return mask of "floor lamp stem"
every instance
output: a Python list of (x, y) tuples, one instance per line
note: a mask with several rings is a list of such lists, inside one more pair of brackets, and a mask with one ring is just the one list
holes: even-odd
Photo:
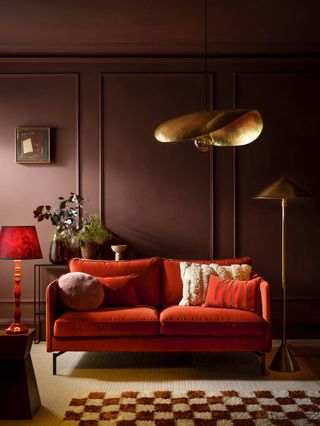
[(282, 340), (282, 344), (286, 343), (286, 267), (285, 246), (285, 238), (286, 216), (286, 207), (287, 203), (285, 198), (282, 198), (281, 202), (282, 210), (282, 284), (283, 306), (283, 319)]
[(286, 342), (286, 267), (285, 244), (286, 213), (287, 200), (284, 198), (281, 199), (282, 215), (282, 295), (283, 301), (282, 324), (282, 341), (280, 346), (270, 366), (271, 369), (276, 371), (291, 372), (296, 371), (300, 369), (298, 364), (294, 357), (292, 351)]

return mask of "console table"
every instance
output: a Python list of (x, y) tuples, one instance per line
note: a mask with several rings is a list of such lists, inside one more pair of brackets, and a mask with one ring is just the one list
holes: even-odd
[[(39, 343), (41, 338), (41, 316), (45, 315), (45, 310), (42, 309), (41, 304), (44, 303), (41, 299), (41, 297), (45, 297), (45, 292), (43, 291), (42, 272), (43, 269), (59, 269), (64, 272), (68, 272), (68, 266), (65, 264), (41, 263), (37, 263), (39, 264), (34, 264), (34, 316), (35, 338), (35, 343)], [(46, 282), (45, 288), (50, 283)]]
[(31, 419), (34, 415), (41, 405), (40, 398), (30, 354), (30, 350), (35, 333), (35, 329), (30, 329), (26, 334), (6, 334), (4, 330), (0, 330), (0, 419)]

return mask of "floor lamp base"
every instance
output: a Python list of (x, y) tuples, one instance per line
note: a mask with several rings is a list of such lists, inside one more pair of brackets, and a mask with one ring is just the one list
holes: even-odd
[(300, 368), (296, 360), (295, 360), (293, 352), (287, 344), (288, 343), (281, 343), (280, 347), (279, 348), (270, 365), (270, 369), (275, 371), (288, 372), (292, 372), (300, 370)]

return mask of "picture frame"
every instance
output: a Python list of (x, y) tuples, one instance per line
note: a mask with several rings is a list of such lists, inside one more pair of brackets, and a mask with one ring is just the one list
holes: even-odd
[(16, 163), (29, 164), (36, 164), (49, 163), (51, 162), (50, 147), (50, 139), (51, 127), (17, 127), (15, 136), (16, 150)]

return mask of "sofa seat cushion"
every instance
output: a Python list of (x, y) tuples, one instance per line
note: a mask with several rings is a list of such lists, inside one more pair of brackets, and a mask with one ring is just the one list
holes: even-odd
[(160, 333), (164, 335), (191, 336), (264, 336), (266, 328), (266, 323), (260, 316), (252, 312), (235, 309), (203, 307), (195, 306), (172, 306), (163, 310), (160, 315)]
[(54, 322), (54, 337), (87, 337), (92, 336), (96, 337), (117, 336), (152, 336), (159, 335), (159, 312), (155, 307), (137, 305), (133, 307), (104, 307), (94, 311), (84, 311), (80, 312), (70, 311), (65, 312)]

